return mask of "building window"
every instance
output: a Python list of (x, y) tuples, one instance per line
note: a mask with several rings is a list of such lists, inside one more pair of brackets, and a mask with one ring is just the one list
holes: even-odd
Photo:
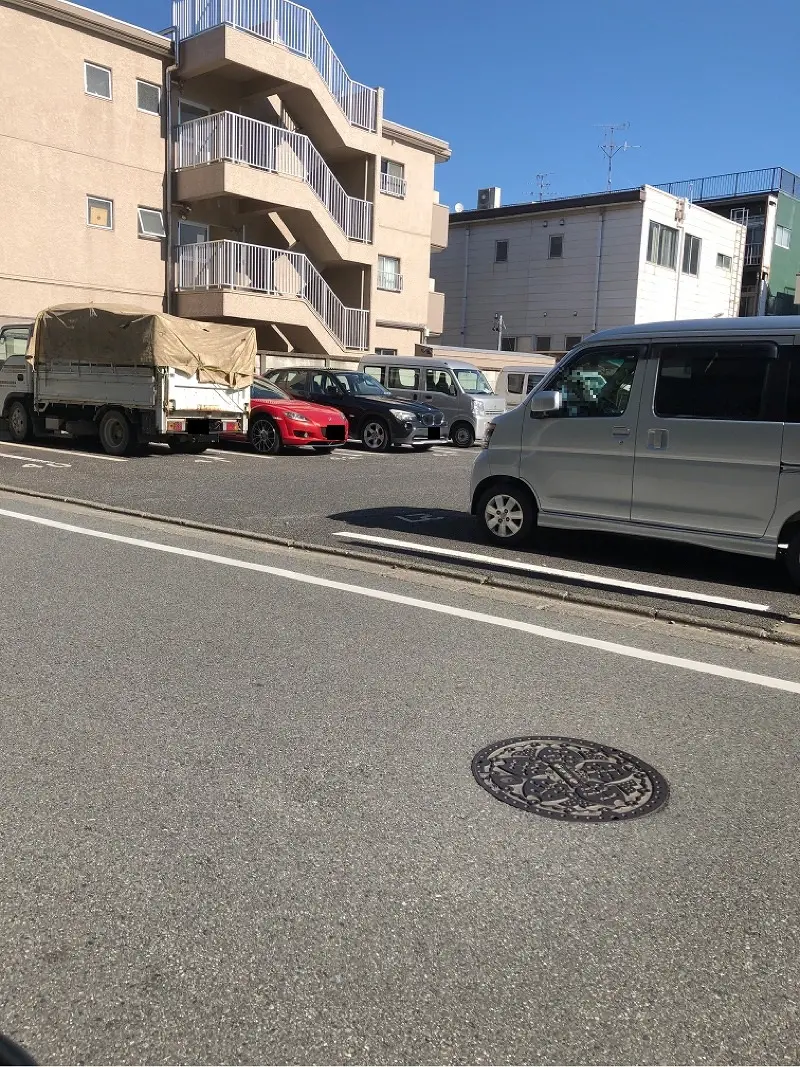
[(508, 263), (509, 240), (495, 240), (495, 254), (494, 263)]
[[(379, 347), (375, 349), (375, 354), (385, 356), (395, 356), (398, 354), (398, 350), (395, 348), (383, 348)], [(367, 372), (372, 373), (372, 370)]]
[(726, 271), (730, 271), (732, 266), (732, 260), (731, 256), (721, 253), (717, 253), (716, 262), (717, 267)]
[(400, 198), (405, 198), (407, 185), (405, 178), (405, 168), (404, 164), (386, 159), (381, 159), (381, 193)]
[(692, 235), (686, 234), (684, 243), (682, 263), (682, 272), (696, 277), (699, 273), (699, 262), (701, 243), (701, 239)]
[(562, 234), (552, 234), (549, 238), (549, 253), (548, 258), (552, 259), (563, 258), (563, 250), (564, 238)]
[(547, 352), (551, 350), (552, 346), (552, 339), (550, 335), (537, 335), (534, 339), (534, 349), (538, 352)]
[(110, 100), (112, 96), (112, 74), (110, 69), (86, 61), (84, 65), (85, 79), (85, 92), (90, 95)]
[(377, 285), (378, 289), (397, 292), (402, 291), (403, 285), (403, 279), (400, 270), (401, 263), (399, 258), (395, 257), (379, 255), (378, 260), (378, 276)]
[(582, 335), (566, 335), (565, 340), (565, 350), (568, 351), (577, 346), (582, 340)]
[(111, 200), (89, 196), (87, 198), (87, 224), (93, 227), (107, 229), (109, 230), (113, 228), (113, 203)]
[(504, 336), (501, 341), (501, 351), (513, 352), (517, 351), (517, 337), (513, 336)]
[(790, 248), (791, 238), (791, 228), (777, 224), (776, 228), (775, 245), (778, 247), (786, 249)]
[(143, 207), (137, 208), (138, 220), (138, 230), (139, 236), (160, 239), (166, 237), (162, 210)]
[(140, 80), (137, 80), (137, 109), (155, 115), (160, 115), (161, 105), (161, 89), (159, 85)]
[(666, 267), (675, 270), (678, 231), (652, 220), (650, 224), (647, 253), (647, 261), (651, 263)]

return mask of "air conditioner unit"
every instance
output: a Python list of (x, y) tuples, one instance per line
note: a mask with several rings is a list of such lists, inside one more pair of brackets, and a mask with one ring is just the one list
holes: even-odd
[(500, 187), (489, 187), (478, 191), (477, 205), (478, 209), (486, 209), (499, 208), (501, 203), (501, 191)]

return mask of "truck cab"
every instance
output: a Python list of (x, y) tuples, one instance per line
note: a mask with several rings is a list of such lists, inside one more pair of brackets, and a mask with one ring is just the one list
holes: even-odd
[[(9, 406), (8, 402), (16, 397), (31, 397), (33, 390), (33, 370), (25, 358), (33, 326), (32, 322), (0, 324), (0, 414), (5, 413)], [(0, 425), (3, 429), (7, 420), (3, 419)]]

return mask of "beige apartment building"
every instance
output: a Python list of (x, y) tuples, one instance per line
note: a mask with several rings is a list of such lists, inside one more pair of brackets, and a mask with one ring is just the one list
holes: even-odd
[(0, 252), (0, 322), (33, 317), (44, 305), (72, 302), (117, 302), (206, 319), (254, 324), (262, 350), (340, 354), (379, 350), (413, 352), (415, 343), (442, 332), (445, 300), (431, 279), (431, 255), (448, 244), (448, 211), (435, 194), (434, 167), (451, 156), (447, 143), (383, 118), (383, 91), (354, 81), (344, 69), (311, 11), (287, 0), (175, 0), (171, 36), (157, 34), (61, 0), (0, 0), (0, 39), (5, 45), (0, 74), (0, 99), (13, 102), (0, 113), (0, 203), (5, 204)]

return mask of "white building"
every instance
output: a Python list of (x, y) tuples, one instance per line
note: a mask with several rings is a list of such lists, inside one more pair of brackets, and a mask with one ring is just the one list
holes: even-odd
[(504, 324), (503, 348), (510, 351), (566, 351), (591, 332), (627, 324), (678, 319), (734, 316), (738, 314), (746, 232), (744, 226), (653, 187), (647, 186), (632, 190), (482, 209), (450, 214), (449, 246), (432, 260), (437, 289), (445, 293), (444, 345), (496, 349), (495, 315), (502, 315)]

